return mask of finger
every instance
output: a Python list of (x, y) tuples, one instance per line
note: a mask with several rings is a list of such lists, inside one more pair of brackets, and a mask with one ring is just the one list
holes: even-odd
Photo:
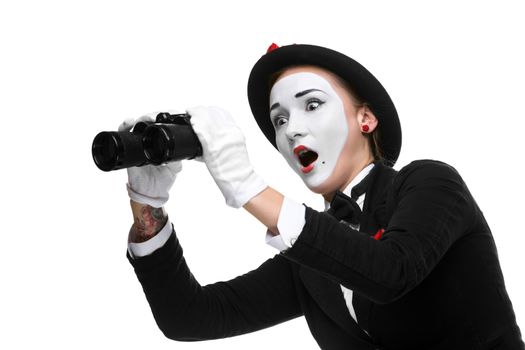
[(136, 122), (154, 122), (156, 117), (159, 113), (160, 112), (153, 112), (155, 113), (150, 113), (142, 116), (138, 118)]
[(176, 174), (180, 172), (182, 169), (182, 163), (181, 161), (177, 161), (175, 162), (171, 162), (166, 164), (166, 166), (172, 174)]
[(171, 114), (172, 115), (180, 114), (184, 114), (186, 113), (182, 110), (173, 109), (169, 109), (168, 111), (167, 109), (167, 113)]
[(131, 118), (128, 118), (122, 122), (118, 128), (119, 133), (120, 132), (125, 131), (130, 131), (135, 123), (135, 119)]

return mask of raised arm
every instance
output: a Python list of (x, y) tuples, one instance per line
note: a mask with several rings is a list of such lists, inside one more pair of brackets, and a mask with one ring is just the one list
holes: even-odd
[[(128, 169), (128, 190), (134, 221), (129, 233), (128, 258), (134, 268), (159, 327), (168, 338), (179, 340), (201, 340), (228, 337), (261, 329), (302, 315), (297, 299), (291, 265), (289, 261), (279, 256), (269, 260), (253, 271), (232, 280), (201, 286), (193, 276), (183, 257), (183, 252), (163, 206), (169, 198), (168, 193), (181, 167), (180, 161), (158, 166), (150, 165)], [(223, 191), (228, 203), (233, 206), (240, 206), (255, 193), (261, 192), (266, 186), (250, 169), (227, 169), (225, 159), (237, 154), (210, 154), (207, 139), (202, 138), (205, 160), (216, 181), (225, 187)], [(228, 142), (232, 143), (234, 152), (239, 144), (232, 134), (227, 132)], [(121, 125), (120, 131), (130, 129), (134, 122), (130, 121)]]
[[(183, 251), (170, 224), (168, 240), (148, 254), (141, 257), (133, 257), (128, 252), (128, 259), (133, 266), (160, 330), (170, 339), (184, 341), (206, 340), (229, 337), (259, 330), (291, 319), (302, 315), (298, 302), (294, 285), (294, 278), (289, 261), (279, 255), (267, 261), (257, 269), (232, 280), (201, 286), (192, 274), (183, 257)], [(130, 241), (135, 247), (147, 245), (157, 238), (157, 233), (165, 228), (168, 218), (163, 208), (155, 208), (148, 205), (131, 201), (134, 223), (130, 231)]]

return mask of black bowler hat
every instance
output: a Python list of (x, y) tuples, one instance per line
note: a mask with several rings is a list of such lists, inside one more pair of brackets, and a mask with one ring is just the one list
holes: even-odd
[(369, 106), (378, 119), (381, 132), (380, 146), (387, 165), (392, 166), (394, 165), (400, 153), (402, 136), (400, 122), (394, 105), (387, 92), (381, 84), (369, 71), (356, 61), (349, 57), (331, 49), (310, 45), (296, 44), (279, 47), (273, 43), (269, 48), (267, 53), (260, 58), (252, 69), (248, 82), (248, 98), (252, 112), (260, 128), (273, 146), (277, 148), (275, 138), (274, 128), (270, 120), (269, 106), (270, 80), (273, 74), (287, 67), (302, 65), (311, 65), (323, 68), (337, 75), (349, 84), (355, 91)]

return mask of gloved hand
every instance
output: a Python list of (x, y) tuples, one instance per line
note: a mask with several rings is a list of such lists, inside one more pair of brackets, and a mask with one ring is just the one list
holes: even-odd
[[(177, 174), (182, 170), (182, 162), (180, 161), (159, 165), (147, 165), (139, 167), (133, 167), (127, 168), (128, 178), (127, 188), (129, 197), (136, 202), (149, 205), (156, 208), (160, 208), (166, 203), (169, 198), (169, 192), (175, 180)], [(118, 131), (130, 131), (137, 122), (144, 121), (149, 121), (153, 122), (158, 112), (148, 114), (141, 117), (136, 120), (132, 119), (127, 119), (119, 126)]]
[(187, 113), (191, 116), (190, 122), (203, 148), (203, 153), (202, 157), (209, 171), (225, 198), (228, 205), (237, 208), (241, 207), (267, 187), (266, 183), (255, 172), (249, 160), (246, 148), (244, 136), (227, 111), (214, 107), (205, 107), (201, 106), (188, 109)]

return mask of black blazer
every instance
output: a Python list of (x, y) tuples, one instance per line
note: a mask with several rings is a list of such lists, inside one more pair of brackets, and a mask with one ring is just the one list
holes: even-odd
[[(413, 162), (398, 172), (379, 163), (373, 168), (360, 223), (360, 231), (356, 231), (328, 214), (306, 208), (306, 225), (293, 247), (262, 264), (259, 268), (229, 281), (200, 286), (186, 265), (181, 247), (174, 232), (165, 245), (150, 255), (135, 260), (128, 255), (147, 298), (159, 328), (171, 339), (189, 341), (228, 337), (258, 330), (303, 315), (321, 349), (525, 349), (505, 287), (493, 238), (483, 215), (460, 176), (451, 166), (437, 161), (423, 160)], [(354, 290), (353, 302), (359, 325), (350, 317), (339, 284)], [(371, 238), (380, 228), (386, 229), (379, 241)]]

